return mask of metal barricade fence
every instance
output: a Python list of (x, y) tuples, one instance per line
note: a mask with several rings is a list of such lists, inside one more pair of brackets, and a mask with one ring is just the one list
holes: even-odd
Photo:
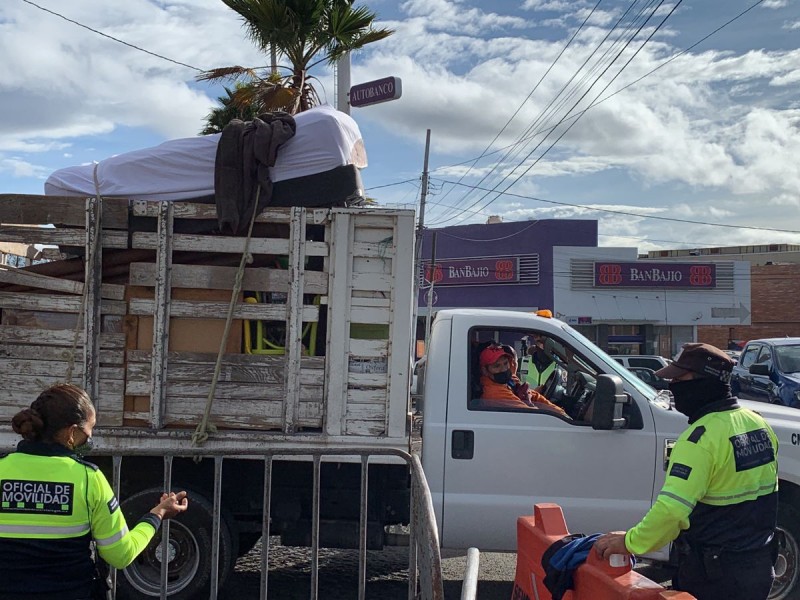
[[(184, 449), (169, 453), (150, 448), (137, 450), (125, 449), (124, 454), (106, 451), (101, 453), (112, 457), (114, 493), (119, 497), (124, 458), (136, 456), (163, 457), (164, 465), (163, 488), (172, 491), (172, 463), (174, 457), (214, 459), (213, 518), (210, 585), (209, 600), (216, 600), (219, 586), (219, 571), (222, 481), (225, 458), (247, 458), (264, 461), (263, 515), (261, 536), (260, 599), (265, 600), (268, 596), (270, 517), (270, 507), (273, 461), (278, 457), (308, 457), (313, 463), (313, 499), (311, 533), (311, 566), (310, 599), (318, 598), (319, 571), (320, 485), (321, 462), (328, 457), (343, 460), (360, 459), (361, 468), (359, 539), (358, 600), (366, 599), (367, 501), (369, 487), (368, 466), (370, 457), (391, 456), (404, 460), (409, 467), (411, 487), (410, 503), (408, 589), (408, 599), (443, 600), (443, 578), (438, 533), (431, 495), (418, 456), (400, 450), (388, 448), (303, 449), (249, 450), (217, 450), (205, 448)], [(161, 560), (160, 599), (168, 598), (168, 560)], [(162, 525), (161, 556), (169, 556), (169, 540), (170, 520), (165, 520)], [(111, 569), (111, 597), (116, 600), (116, 585), (119, 573)], [(467, 571), (474, 570), (477, 577), (477, 556), (472, 568), (468, 562)], [(469, 583), (473, 588), (470, 598), (474, 598), (474, 583)]]

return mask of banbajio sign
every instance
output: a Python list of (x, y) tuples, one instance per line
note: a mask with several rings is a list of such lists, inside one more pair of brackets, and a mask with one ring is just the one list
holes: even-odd
[(594, 262), (594, 286), (606, 288), (649, 288), (653, 287), (686, 288), (702, 288), (707, 289), (716, 287), (716, 265), (712, 263), (654, 263), (632, 262)]
[(433, 282), (435, 286), (458, 286), (485, 285), (503, 283), (517, 283), (519, 279), (519, 266), (517, 257), (498, 257), (489, 259), (436, 260), (432, 270), (429, 263), (424, 265), (424, 275), (425, 283)]

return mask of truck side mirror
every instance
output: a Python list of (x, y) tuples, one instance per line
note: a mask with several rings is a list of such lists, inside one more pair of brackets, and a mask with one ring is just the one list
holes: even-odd
[(628, 403), (628, 397), (623, 390), (623, 383), (620, 377), (616, 375), (601, 374), (597, 378), (593, 405), (592, 428), (596, 430), (608, 430), (619, 429), (625, 426), (627, 421), (622, 414), (624, 405)]
[(766, 363), (753, 363), (749, 368), (749, 372), (754, 375), (766, 376), (770, 376), (770, 366)]

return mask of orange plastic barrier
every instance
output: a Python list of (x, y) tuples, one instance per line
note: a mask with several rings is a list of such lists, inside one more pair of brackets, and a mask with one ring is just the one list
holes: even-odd
[[(561, 508), (556, 504), (544, 503), (535, 505), (533, 516), (519, 517), (517, 521), (517, 558), (515, 579), (512, 600), (553, 600), (543, 582), (545, 573), (541, 561), (544, 552), (552, 543), (569, 534)], [(670, 591), (632, 570), (629, 563), (621, 567), (612, 567), (609, 562), (599, 558), (595, 552), (590, 552), (587, 561), (577, 569), (574, 575), (574, 590), (567, 591), (562, 600), (693, 600), (694, 596), (684, 592)]]

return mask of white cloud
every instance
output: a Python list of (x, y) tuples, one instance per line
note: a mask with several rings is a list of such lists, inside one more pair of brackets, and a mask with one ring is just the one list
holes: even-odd
[(6, 173), (16, 178), (35, 177), (33, 178), (44, 179), (49, 174), (50, 170), (46, 168), (26, 161), (18, 158), (4, 158), (0, 157), (0, 173)]

